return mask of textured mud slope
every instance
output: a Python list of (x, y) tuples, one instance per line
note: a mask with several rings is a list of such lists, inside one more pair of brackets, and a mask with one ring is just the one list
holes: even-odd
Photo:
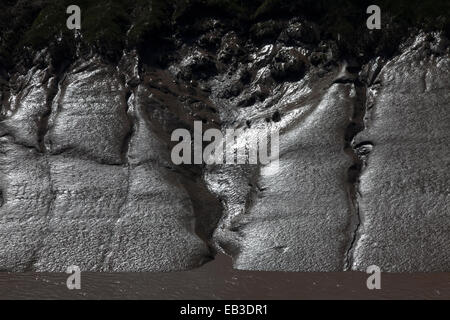
[[(172, 40), (176, 50), (168, 50), (164, 63), (153, 63), (152, 56), (126, 50), (119, 61), (112, 62), (95, 54), (81, 55), (72, 63), (56, 62), (46, 48), (36, 54), (31, 69), (18, 66), (15, 70), (1, 73), (0, 170), (0, 269), (10, 271), (63, 271), (70, 265), (78, 265), (84, 270), (107, 271), (169, 271), (195, 268), (210, 260), (218, 249), (231, 255), (236, 269), (314, 271), (364, 270), (369, 265), (377, 264), (385, 271), (450, 271), (449, 151), (450, 55), (448, 41), (442, 33), (421, 33), (404, 42), (398, 54), (388, 59), (375, 56), (367, 63), (361, 64), (354, 58), (342, 56), (335, 40), (320, 40), (314, 25), (300, 19), (266, 24), (272, 33), (267, 40), (263, 24), (247, 39), (218, 20), (207, 19), (200, 33), (187, 39), (177, 34)], [(280, 131), (280, 167), (250, 165), (236, 166), (174, 166), (170, 159), (170, 133), (177, 128), (193, 129), (193, 120), (202, 120), (204, 128), (243, 128), (242, 140), (254, 128)]]
[[(343, 70), (338, 74), (330, 73), (320, 79), (313, 79), (314, 67), (300, 82), (285, 84), (280, 87), (299, 86), (288, 96), (293, 104), (282, 103), (276, 105), (282, 114), (281, 121), (276, 124), (283, 132), (280, 138), (280, 170), (274, 174), (270, 169), (263, 167), (251, 170), (247, 175), (234, 168), (224, 168), (209, 175), (207, 180), (214, 191), (226, 200), (225, 214), (215, 234), (219, 245), (234, 258), (235, 267), (244, 269), (305, 271), (363, 270), (373, 263), (388, 271), (447, 271), (450, 267), (450, 253), (448, 249), (449, 223), (449, 188), (448, 184), (449, 160), (448, 138), (450, 122), (448, 118), (449, 98), (449, 58), (447, 41), (438, 36), (421, 34), (411, 43), (405, 44), (402, 54), (388, 61), (376, 59), (360, 68), (359, 77)], [(263, 105), (262, 111), (270, 105)]]
[(206, 245), (194, 232), (195, 219), (191, 199), (178, 177), (171, 169), (166, 158), (167, 149), (150, 129), (144, 115), (143, 105), (149, 94), (140, 86), (129, 88), (123, 80), (126, 71), (120, 72), (96, 58), (90, 60), (76, 63), (59, 76), (52, 75), (51, 67), (44, 69), (33, 69), (25, 76), (14, 79), (14, 85), (20, 88), (17, 92), (12, 91), (6, 111), (6, 119), (2, 121), (1, 156), (3, 203), (1, 210), (2, 227), (1, 238), (1, 266), (7, 270), (62, 270), (71, 263), (88, 270), (175, 270), (199, 266), (210, 254)]
[(380, 72), (369, 87), (366, 101), (367, 111), (364, 121), (366, 129), (357, 136), (355, 144), (372, 141), (373, 149), (369, 155), (360, 179), (358, 194), (359, 211), (361, 222), (353, 256), (353, 267), (363, 269), (368, 261), (373, 261), (383, 269), (395, 271), (411, 270), (420, 271), (450, 271), (450, 250), (446, 244), (450, 243), (450, 113), (450, 61), (447, 48), (447, 54), (442, 54), (445, 43), (431, 36), (429, 42), (424, 41), (425, 35), (421, 35), (399, 56), (385, 63)]

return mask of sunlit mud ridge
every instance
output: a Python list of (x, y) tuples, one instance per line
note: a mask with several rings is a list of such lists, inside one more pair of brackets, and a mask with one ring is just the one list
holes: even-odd
[[(211, 260), (219, 250), (233, 257), (234, 268), (251, 270), (316, 271), (366, 270), (369, 265), (377, 265), (384, 271), (450, 271), (449, 135), (450, 131), (450, 54), (448, 40), (442, 32), (418, 32), (405, 39), (397, 53), (390, 57), (373, 56), (365, 61), (350, 55), (342, 56), (334, 39), (320, 40), (311, 23), (298, 18), (267, 26), (269, 37), (261, 27), (252, 37), (244, 38), (220, 19), (203, 19), (201, 31), (189, 36), (174, 34), (170, 48), (161, 47), (152, 52), (125, 50), (116, 62), (93, 52), (79, 55), (74, 61), (57, 62), (46, 47), (35, 53), (31, 68), (1, 69), (0, 164), (0, 269), (7, 271), (65, 271), (68, 266), (76, 265), (85, 271), (172, 271), (196, 268)], [(279, 132), (279, 165), (173, 165), (171, 133), (179, 127), (194, 131), (194, 121), (201, 121), (204, 129), (242, 129), (241, 140), (259, 129)]]

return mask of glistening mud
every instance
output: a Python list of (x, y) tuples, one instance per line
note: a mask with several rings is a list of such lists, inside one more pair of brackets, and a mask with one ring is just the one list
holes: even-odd
[[(78, 265), (82, 271), (176, 271), (194, 269), (212, 260), (219, 251), (232, 257), (234, 269), (282, 271), (364, 271), (373, 264), (388, 272), (450, 271), (449, 149), (450, 55), (446, 16), (428, 16), (405, 29), (397, 10), (387, 11), (381, 30), (366, 30), (363, 18), (342, 24), (355, 32), (333, 29), (313, 12), (270, 15), (269, 2), (255, 3), (256, 14), (249, 18), (220, 12), (212, 3), (193, 22), (188, 15), (198, 7), (175, 7), (155, 1), (153, 6), (144, 1), (138, 6), (124, 5), (122, 19), (107, 19), (109, 34), (88, 24), (78, 33), (58, 33), (58, 17), (46, 33), (37, 33), (59, 9), (53, 3), (35, 4), (20, 11), (22, 3), (11, 1), (7, 12), (29, 12), (33, 25), (17, 27), (16, 20), (5, 26), (0, 59), (1, 108), (0, 125), (0, 269), (7, 271), (65, 271), (69, 265)], [(195, 135), (195, 123), (201, 123), (204, 132), (210, 129), (237, 131), (236, 144), (259, 131), (280, 133), (277, 171), (268, 163), (223, 164), (219, 163), (175, 164), (170, 154), (177, 143), (170, 138), (175, 129)], [(148, 22), (139, 20), (139, 12), (150, 6), (154, 15)], [(158, 34), (158, 21), (169, 17), (166, 31)], [(86, 20), (100, 8), (85, 4)], [(24, 32), (24, 43), (12, 41), (14, 33)], [(305, 1), (294, 1), (296, 8), (303, 8)], [(123, 5), (113, 0), (109, 10)], [(232, 7), (239, 12), (250, 8)], [(134, 34), (146, 26), (147, 32)]]

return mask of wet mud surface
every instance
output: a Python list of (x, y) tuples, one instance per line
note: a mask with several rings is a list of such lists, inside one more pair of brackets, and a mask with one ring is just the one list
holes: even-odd
[[(140, 282), (173, 283), (168, 295), (226, 297), (248, 285), (250, 295), (258, 291), (282, 293), (285, 284), (291, 294), (298, 284), (332, 280), (323, 274), (235, 273), (246, 280), (233, 284), (234, 270), (218, 269), (231, 285), (216, 277), (218, 261), (210, 262), (217, 253), (230, 255), (233, 267), (242, 270), (317, 272), (364, 271), (371, 265), (379, 265), (384, 272), (450, 272), (449, 148), (450, 58), (448, 39), (440, 32), (419, 32), (403, 42), (399, 54), (386, 59), (377, 56), (361, 65), (353, 57), (341, 58), (334, 40), (308, 39), (303, 31), (310, 26), (297, 19), (286, 22), (275, 39), (268, 42), (243, 37), (214, 19), (205, 21), (206, 31), (193, 39), (173, 38), (177, 50), (169, 52), (164, 66), (153, 64), (134, 51), (125, 52), (116, 65), (95, 54), (80, 57), (72, 63), (56, 64), (45, 49), (36, 54), (32, 69), (19, 69), (2, 79), (0, 131), (0, 270), (6, 272), (64, 272), (69, 265), (78, 265), (83, 271), (124, 272), (150, 272), (196, 270), (176, 275), (140, 275), (88, 274), (93, 286), (109, 279), (134, 287)], [(250, 128), (280, 133), (279, 169), (266, 165), (174, 165), (170, 157), (172, 131), (181, 127), (193, 132), (194, 121), (201, 121), (204, 128), (242, 129), (238, 142), (251, 134)], [(46, 275), (23, 274), (7, 280), (8, 286), (21, 281), (46, 281)], [(199, 290), (175, 288), (183, 276), (198, 284)], [(148, 292), (145, 285), (136, 292), (138, 297), (164, 296), (164, 289)], [(344, 279), (362, 278), (359, 273), (337, 274)], [(414, 281), (435, 281), (419, 274)], [(425, 295), (440, 295), (431, 289)]]
[(286, 299), (290, 300), (329, 299), (437, 299), (449, 300), (450, 296), (450, 275), (446, 273), (382, 273), (381, 290), (368, 290), (366, 286), (367, 274), (359, 272), (308, 273), (239, 271), (233, 270), (229, 257), (219, 255), (216, 260), (200, 268), (185, 272), (159, 273), (81, 273), (81, 290), (68, 290), (66, 286), (67, 274), (31, 273), (0, 273), (0, 299), (186, 299), (199, 300), (210, 299), (214, 300), (229, 299)]

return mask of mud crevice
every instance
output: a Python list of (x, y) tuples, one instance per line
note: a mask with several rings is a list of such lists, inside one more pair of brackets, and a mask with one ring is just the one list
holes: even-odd
[(130, 147), (132, 137), (135, 131), (135, 117), (129, 114), (135, 111), (134, 110), (130, 104), (130, 99), (133, 95), (134, 97), (134, 91), (132, 89), (128, 88), (127, 89), (125, 93), (125, 112), (127, 116), (127, 120), (129, 129), (123, 139), (121, 150), (121, 157), (122, 161), (124, 164), (128, 164), (128, 155)]
[[(48, 88), (46, 94), (45, 109), (44, 113), (40, 117), (38, 122), (37, 135), (37, 148), (40, 153), (46, 154), (46, 149), (47, 135), (49, 131), (50, 127), (50, 123), (53, 118), (56, 117), (59, 107), (60, 101), (62, 94), (61, 94), (64, 89), (62, 85), (64, 80), (66, 76), (66, 72), (69, 67), (69, 63), (65, 63), (55, 69), (52, 62), (50, 67), (50, 71), (48, 75), (47, 84)], [(54, 102), (57, 104), (57, 107), (54, 111), (53, 109)]]
[[(209, 251), (202, 264), (212, 261), (217, 253), (217, 247), (213, 237), (224, 211), (223, 205), (208, 188), (204, 178), (207, 168), (205, 164), (189, 164), (173, 165), (170, 161), (170, 151), (175, 144), (171, 139), (171, 133), (177, 128), (186, 128), (193, 136), (193, 120), (203, 120), (203, 131), (213, 127), (220, 130), (215, 107), (210, 100), (209, 93), (200, 91), (196, 86), (192, 91), (185, 89), (192, 86), (190, 81), (185, 81), (152, 65), (146, 64), (139, 76), (143, 80), (141, 84), (151, 92), (152, 102), (149, 106), (144, 105), (142, 112), (148, 127), (155, 136), (166, 145), (168, 153), (168, 163), (156, 159), (151, 161), (160, 167), (169, 170), (176, 177), (189, 199), (193, 212), (193, 234), (204, 243)], [(211, 119), (206, 125), (206, 119)], [(204, 141), (203, 147), (207, 146)]]
[(46, 100), (46, 106), (45, 111), (40, 118), (38, 122), (37, 135), (38, 148), (40, 152), (45, 153), (45, 137), (47, 134), (49, 127), (49, 120), (51, 116), (52, 112), (52, 105), (55, 98), (58, 92), (59, 83), (60, 79), (58, 74), (48, 80), (53, 82), (48, 90)]
[[(50, 236), (52, 232), (50, 227), (56, 201), (57, 195), (55, 188), (51, 170), (51, 163), (45, 147), (45, 138), (48, 132), (49, 126), (49, 120), (52, 115), (52, 108), (54, 101), (57, 97), (60, 86), (61, 76), (65, 73), (61, 71), (62, 72), (50, 74), (47, 82), (49, 88), (46, 97), (46, 108), (44, 113), (39, 120), (37, 133), (38, 143), (37, 148), (33, 148), (41, 155), (45, 161), (45, 165), (47, 169), (47, 174), (49, 186), (49, 197), (48, 208), (45, 217), (45, 227), (43, 235), (37, 243), (37, 247), (34, 251), (31, 259), (26, 267), (26, 271), (35, 271), (40, 259), (40, 253), (43, 249), (46, 241)], [(50, 80), (52, 83), (48, 83)]]
[(366, 156), (373, 146), (373, 142), (367, 141), (355, 144), (355, 137), (365, 129), (365, 124), (364, 119), (367, 109), (366, 103), (367, 95), (367, 85), (358, 79), (352, 83), (356, 92), (356, 96), (351, 120), (345, 132), (345, 144), (344, 151), (352, 158), (353, 164), (348, 170), (347, 192), (350, 205), (351, 219), (348, 228), (348, 232), (349, 244), (346, 250), (344, 260), (344, 270), (347, 271), (351, 269), (353, 262), (353, 255), (362, 223), (362, 219), (359, 204), (359, 199), (361, 195), (359, 191), (360, 177), (366, 165)]

